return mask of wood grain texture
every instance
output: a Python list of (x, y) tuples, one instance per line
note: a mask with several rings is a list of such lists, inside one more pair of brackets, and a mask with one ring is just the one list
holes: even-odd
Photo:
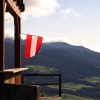
[(4, 71), (0, 71), (0, 73), (8, 74), (12, 74), (24, 71), (30, 69), (28, 68), (16, 68), (12, 69), (5, 69)]

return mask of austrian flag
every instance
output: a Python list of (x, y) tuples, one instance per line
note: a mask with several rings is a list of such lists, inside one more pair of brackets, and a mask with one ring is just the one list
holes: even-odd
[(26, 58), (29, 58), (36, 55), (38, 52), (41, 46), (42, 42), (42, 40), (43, 38), (39, 36), (29, 35), (27, 35), (26, 40), (26, 53), (25, 54)]

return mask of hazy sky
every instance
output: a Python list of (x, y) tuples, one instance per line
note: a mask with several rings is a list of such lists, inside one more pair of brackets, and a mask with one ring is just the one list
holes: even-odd
[[(22, 15), (22, 33), (29, 34), (39, 35), (44, 37), (44, 41), (58, 40), (65, 41), (72, 44), (77, 45), (81, 45), (89, 48), (96, 51), (100, 52), (100, 0), (24, 0), (26, 8), (25, 12)], [(7, 13), (5, 17), (6, 21), (6, 33), (11, 33), (8, 35), (12, 35), (13, 33), (14, 28), (13, 27), (13, 22), (11, 16), (8, 14)]]

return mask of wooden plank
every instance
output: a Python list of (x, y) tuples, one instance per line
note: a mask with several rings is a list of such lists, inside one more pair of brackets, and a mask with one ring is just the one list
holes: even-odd
[(3, 71), (0, 71), (0, 78), (2, 78), (2, 83), (6, 83), (15, 84), (21, 84), (22, 83), (21, 74), (22, 76), (21, 72), (28, 69), (29, 68), (17, 68), (13, 69), (7, 69)]
[(4, 75), (4, 83), (15, 84), (15, 75), (13, 74), (8, 74)]
[(10, 14), (14, 16), (15, 14), (20, 17), (21, 17), (21, 12), (19, 8), (20, 7), (15, 4), (17, 3), (12, 0), (6, 0), (7, 4), (7, 12), (8, 12), (12, 13)]
[(16, 68), (12, 69), (5, 69), (4, 71), (0, 71), (0, 73), (8, 74), (11, 73), (12, 74), (24, 71), (24, 70), (28, 70), (30, 68)]
[(40, 99), (38, 100), (62, 100), (62, 98), (60, 97), (40, 97)]
[(5, 12), (6, 12), (7, 3), (5, 3), (4, 13)]
[(21, 27), (20, 23), (21, 25), (20, 20), (21, 20), (18, 16), (14, 16), (14, 20), (15, 32), (14, 46), (15, 50), (15, 62), (14, 67), (17, 68), (21, 68), (21, 37), (20, 36), (21, 32), (21, 28), (19, 27)]
[(16, 73), (15, 78), (15, 84), (21, 84), (22, 80), (21, 82), (21, 72), (17, 72), (19, 73)]

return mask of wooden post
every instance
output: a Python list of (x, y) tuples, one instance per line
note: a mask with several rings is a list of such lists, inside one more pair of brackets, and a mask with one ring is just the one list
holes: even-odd
[[(5, 8), (4, 10), (5, 6), (5, 0), (0, 0), (0, 71), (3, 71), (4, 69), (4, 18)], [(0, 100), (4, 100), (3, 95), (4, 90), (3, 89), (2, 85), (4, 78), (4, 77), (1, 73), (0, 75)]]
[(5, 11), (4, 13), (5, 9), (5, 0), (0, 0), (0, 71), (3, 71), (4, 69), (4, 15)]
[[(21, 27), (20, 23), (21, 25), (20, 21), (22, 21), (19, 19), (21, 18), (15, 15), (14, 18), (15, 34), (14, 45), (15, 50), (14, 55), (15, 53), (15, 60), (14, 64), (15, 62), (14, 67), (17, 68), (21, 68), (21, 36), (20, 38), (21, 32)], [(21, 73), (20, 71), (18, 75), (16, 75), (15, 80), (16, 85), (17, 84), (21, 84)]]
[(20, 22), (20, 18), (18, 16), (14, 16), (14, 20), (15, 30), (15, 37), (14, 41), (15, 55), (15, 62), (14, 67), (17, 68), (21, 68), (21, 38), (20, 37), (21, 33)]

